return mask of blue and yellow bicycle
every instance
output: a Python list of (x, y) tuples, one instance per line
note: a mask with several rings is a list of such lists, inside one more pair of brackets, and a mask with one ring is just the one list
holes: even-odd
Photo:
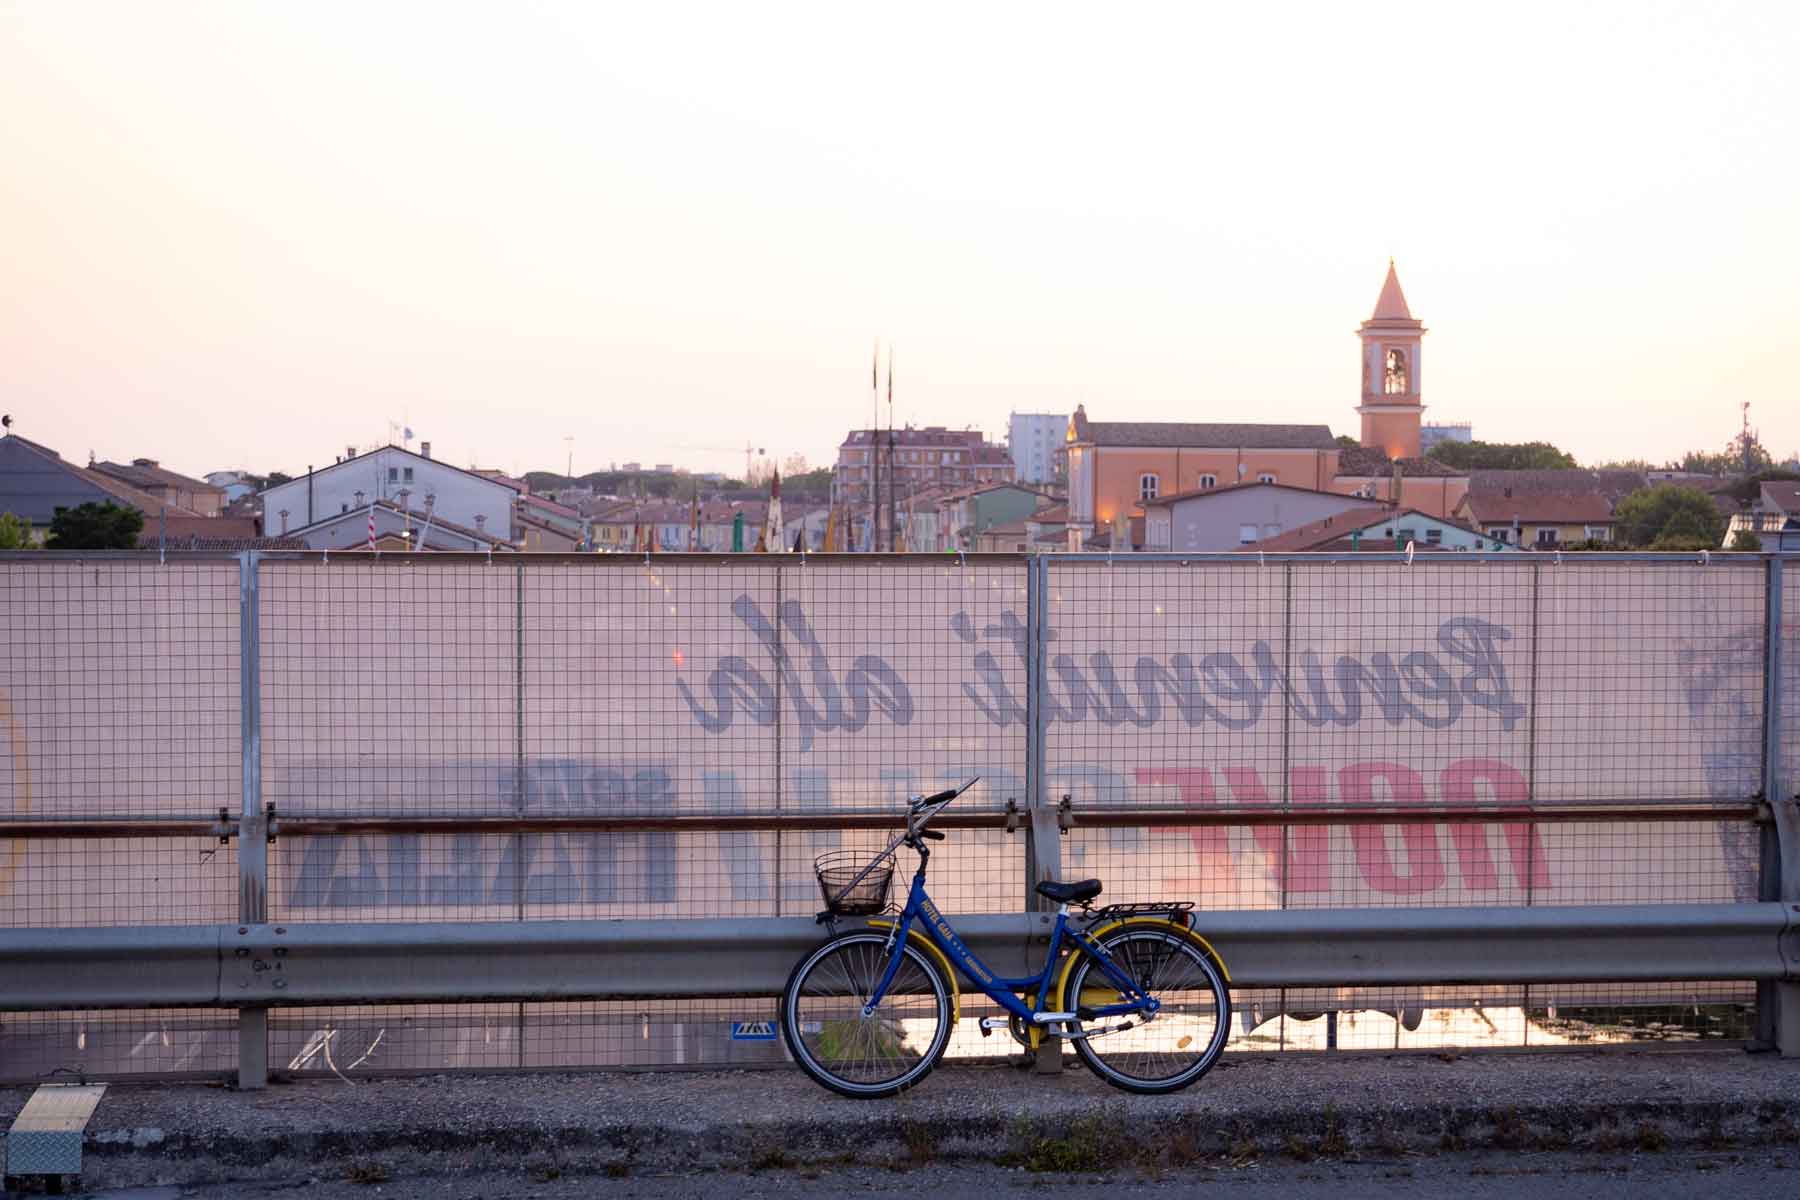
[[(1031, 1048), (1046, 1038), (1069, 1040), (1086, 1066), (1113, 1086), (1137, 1093), (1168, 1093), (1189, 1086), (1210, 1070), (1225, 1046), (1230, 1024), (1229, 976), (1220, 958), (1194, 929), (1191, 901), (1091, 907), (1103, 889), (1100, 880), (1038, 883), (1037, 892), (1060, 905), (1044, 965), (1038, 974), (1021, 978), (999, 978), (970, 951), (925, 891), (930, 841), (946, 836), (926, 826), (975, 782), (910, 801), (905, 829), (870, 862), (849, 851), (821, 856), (816, 867), (827, 907), (819, 919), (831, 929), (831, 938), (796, 965), (781, 996), (779, 1025), (793, 1060), (817, 1083), (849, 1097), (890, 1097), (919, 1083), (942, 1059), (961, 1011), (952, 966), (1008, 1015), (980, 1018), (983, 1036), (1000, 1027)], [(907, 900), (897, 917), (883, 918), (899, 846), (917, 852), (918, 864)], [(840, 917), (867, 917), (866, 927), (841, 932)]]

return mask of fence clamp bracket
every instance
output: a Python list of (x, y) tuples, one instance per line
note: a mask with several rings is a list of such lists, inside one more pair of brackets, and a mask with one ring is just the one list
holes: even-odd
[(276, 842), (278, 833), (277, 822), (277, 810), (275, 802), (267, 802), (264, 807), (266, 838), (267, 843), (272, 844)]
[(1059, 830), (1066, 835), (1075, 825), (1072, 807), (1072, 795), (1064, 793), (1057, 806), (1057, 821)]
[(1009, 833), (1015, 833), (1019, 831), (1021, 822), (1021, 814), (1016, 798), (1008, 798), (1006, 802), (1005, 815), (1005, 830)]
[(229, 810), (224, 806), (220, 806), (218, 810), (218, 817), (214, 831), (221, 845), (228, 844), (235, 830), (229, 815)]

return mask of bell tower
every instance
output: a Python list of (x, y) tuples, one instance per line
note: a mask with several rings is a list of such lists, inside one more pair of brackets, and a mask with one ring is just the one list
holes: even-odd
[(1381, 450), (1393, 459), (1416, 457), (1420, 454), (1420, 431), (1423, 409), (1420, 387), (1420, 347), (1426, 328), (1411, 315), (1391, 258), (1389, 269), (1372, 316), (1361, 325), (1358, 332), (1362, 343), (1362, 399), (1357, 411), (1361, 417), (1361, 446)]

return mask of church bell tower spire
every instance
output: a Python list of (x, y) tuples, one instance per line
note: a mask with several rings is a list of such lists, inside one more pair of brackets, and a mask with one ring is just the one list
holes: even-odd
[(1410, 312), (1392, 258), (1372, 316), (1357, 330), (1362, 343), (1362, 399), (1357, 411), (1361, 417), (1361, 446), (1382, 451), (1393, 459), (1416, 457), (1420, 454), (1420, 431), (1423, 409), (1420, 387), (1420, 348), (1426, 329)]

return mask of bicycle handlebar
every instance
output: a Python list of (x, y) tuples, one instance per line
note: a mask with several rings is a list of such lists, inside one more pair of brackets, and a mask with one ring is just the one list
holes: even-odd
[[(922, 796), (910, 801), (907, 826), (908, 836), (925, 836), (925, 825), (938, 811), (973, 786), (982, 777), (976, 776), (959, 787), (945, 790), (930, 796)], [(944, 835), (938, 834), (939, 839)]]

